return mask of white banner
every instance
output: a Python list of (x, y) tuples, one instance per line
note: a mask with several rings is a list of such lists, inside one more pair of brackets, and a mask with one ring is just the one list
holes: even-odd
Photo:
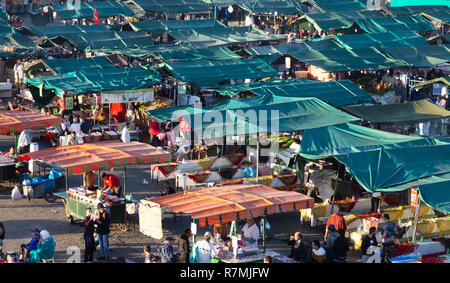
[(101, 104), (118, 103), (126, 103), (141, 102), (154, 101), (154, 89), (153, 88), (149, 89), (130, 90), (122, 91), (106, 91), (101, 93)]
[(162, 217), (161, 208), (159, 204), (149, 201), (145, 200), (141, 200), (139, 207), (139, 226), (140, 232), (147, 236), (149, 236), (155, 239), (163, 239), (162, 221)]

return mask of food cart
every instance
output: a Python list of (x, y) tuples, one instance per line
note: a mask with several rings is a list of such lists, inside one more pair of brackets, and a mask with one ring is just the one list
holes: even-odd
[(126, 187), (126, 165), (166, 162), (170, 161), (170, 153), (165, 152), (147, 144), (136, 142), (132, 142), (126, 143), (114, 141), (102, 142), (85, 144), (51, 148), (27, 154), (22, 156), (23, 159), (32, 159), (43, 165), (57, 168), (66, 173), (66, 191), (61, 193), (54, 194), (62, 198), (66, 208), (66, 214), (70, 223), (73, 223), (75, 219), (84, 219), (86, 208), (89, 207), (96, 209), (96, 205), (100, 202), (98, 193), (81, 188), (68, 188), (68, 176), (72, 174), (80, 174), (84, 172), (94, 171), (98, 171), (98, 187), (100, 187), (100, 171), (105, 169), (124, 166), (124, 173), (123, 194), (124, 198), (113, 198), (113, 196), (108, 196), (112, 203), (110, 208), (111, 214), (111, 223), (118, 223), (121, 230), (126, 230), (126, 206), (127, 202)]
[[(195, 228), (198, 222), (200, 227), (232, 222), (231, 232), (233, 245), (233, 251), (224, 249), (221, 240), (211, 242), (217, 251), (218, 257), (213, 262), (245, 263), (262, 261), (265, 256), (271, 256), (282, 262), (290, 262), (291, 260), (273, 251), (266, 251), (265, 244), (265, 216), (275, 214), (294, 211), (314, 206), (314, 199), (305, 195), (295, 192), (279, 191), (260, 184), (240, 184), (227, 186), (205, 188), (158, 197), (150, 200), (141, 200), (139, 208), (139, 215), (140, 231), (144, 234), (160, 240), (163, 236), (161, 209), (168, 209), (176, 213), (185, 213), (191, 215)], [(256, 249), (244, 246), (237, 236), (237, 220), (249, 218), (263, 217), (260, 223), (263, 249)]]

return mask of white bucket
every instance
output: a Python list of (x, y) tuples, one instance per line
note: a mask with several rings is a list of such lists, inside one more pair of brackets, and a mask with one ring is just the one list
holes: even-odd
[(39, 148), (38, 143), (34, 143), (36, 142), (30, 144), (30, 152), (40, 151), (39, 150)]

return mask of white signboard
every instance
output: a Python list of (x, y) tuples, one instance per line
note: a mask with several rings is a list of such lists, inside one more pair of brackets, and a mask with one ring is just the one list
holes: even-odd
[(140, 232), (147, 236), (149, 236), (155, 239), (163, 239), (162, 221), (162, 217), (161, 208), (159, 204), (149, 201), (145, 200), (141, 200), (139, 207), (139, 228)]
[(154, 89), (153, 88), (149, 89), (132, 90), (120, 91), (106, 91), (101, 93), (101, 100), (102, 104), (117, 103), (126, 103), (141, 102), (154, 101)]

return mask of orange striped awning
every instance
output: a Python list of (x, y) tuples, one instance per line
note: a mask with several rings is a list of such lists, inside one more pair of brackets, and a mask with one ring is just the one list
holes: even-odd
[(69, 169), (69, 174), (75, 173), (77, 174), (88, 171), (111, 168), (128, 165), (144, 163), (155, 163), (170, 162), (171, 154), (144, 143), (136, 142), (131, 142), (125, 143), (118, 141), (109, 141), (107, 142), (100, 142), (51, 148), (46, 149), (26, 154), (21, 156), (23, 160), (39, 160), (48, 164), (54, 164), (63, 168)]
[(20, 132), (26, 129), (36, 129), (53, 126), (57, 125), (61, 123), (61, 118), (51, 115), (47, 115), (35, 112), (27, 111), (0, 111), (0, 132), (5, 133), (9, 133), (14, 130), (16, 132)]
[(188, 214), (195, 219), (200, 219), (200, 226), (211, 225), (247, 218), (295, 211), (302, 209), (310, 208), (314, 206), (314, 199), (305, 195), (295, 192), (280, 191), (263, 185), (255, 184), (240, 184), (228, 186), (204, 188), (168, 195), (151, 199), (152, 202), (157, 203), (162, 207), (166, 207), (176, 213), (181, 212)]

